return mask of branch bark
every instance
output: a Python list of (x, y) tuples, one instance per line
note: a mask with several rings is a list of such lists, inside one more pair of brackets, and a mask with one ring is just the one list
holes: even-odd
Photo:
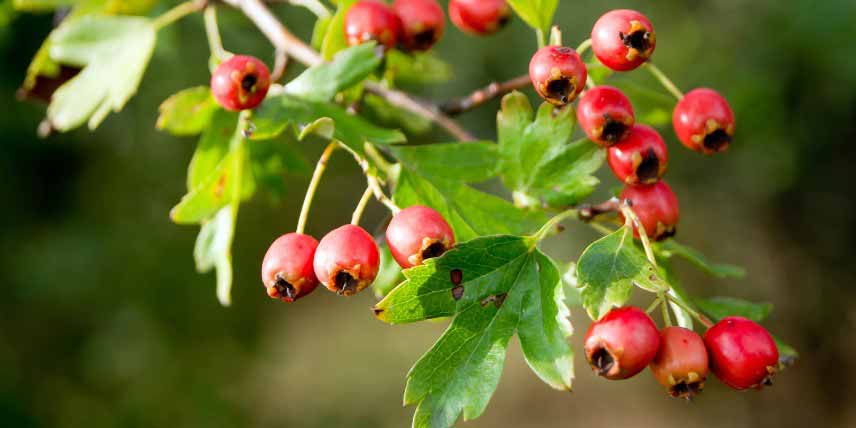
[(494, 82), (483, 88), (476, 90), (468, 96), (461, 98), (454, 99), (442, 105), (441, 110), (448, 115), (455, 116), (476, 108), (493, 99), (504, 95), (515, 90), (524, 88), (532, 84), (528, 75), (521, 75), (505, 82)]

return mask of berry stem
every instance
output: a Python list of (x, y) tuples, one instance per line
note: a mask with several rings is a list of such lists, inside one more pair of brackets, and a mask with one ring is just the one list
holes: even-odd
[(646, 310), (646, 313), (650, 315), (653, 311), (657, 309), (657, 308), (662, 302), (659, 298), (658, 296), (649, 306)]
[(666, 76), (657, 66), (649, 62), (643, 64), (651, 73), (664, 87), (666, 89), (680, 101), (684, 96), (683, 92), (675, 85), (673, 81)]
[(379, 180), (376, 175), (370, 173), (366, 173), (369, 188), (373, 193), (376, 199), (388, 208), (391, 212), (394, 215), (401, 211), (401, 210), (384, 192)]
[(576, 49), (577, 53), (582, 56), (592, 45), (592, 40), (589, 38), (580, 43)]
[(219, 29), (216, 6), (210, 5), (204, 9), (204, 20), (206, 33), (211, 54), (214, 59), (218, 64), (226, 58), (227, 53), (223, 47)]
[(332, 154), (338, 146), (338, 142), (331, 142), (325, 149), (317, 162), (315, 169), (306, 193), (300, 214), (296, 230), (296, 233), (303, 234), (304, 232), (309, 212), (317, 189), (321, 179), (326, 169), (327, 164)]
[(358, 226), (361, 218), (366, 207), (373, 194), (373, 190), (371, 186), (368, 186), (364, 192), (358, 204), (353, 213), (351, 223), (353, 225)]
[(711, 320), (699, 312), (680, 300), (672, 297), (667, 297), (668, 301), (675, 304), (687, 312), (695, 319), (701, 323), (707, 328), (711, 328), (714, 324)]
[(383, 171), (388, 174), (391, 170), (392, 166), (383, 156), (373, 144), (366, 144), (364, 149), (367, 156), (372, 159), (377, 166)]
[(550, 45), (557, 46), (562, 46), (562, 33), (559, 26), (552, 26), (550, 34)]
[(629, 205), (626, 202), (621, 204), (621, 210), (626, 219), (625, 226), (631, 229), (635, 225), (648, 260), (656, 269), (658, 265), (648, 236), (638, 217)]
[(198, 12), (200, 10), (206, 5), (207, 1), (203, 0), (192, 0), (180, 4), (157, 17), (152, 21), (152, 25), (156, 31), (161, 29), (179, 20), (192, 13)]
[(664, 322), (667, 328), (673, 325), (669, 311), (666, 294), (661, 291), (658, 295), (658, 299), (661, 303), (660, 305)]

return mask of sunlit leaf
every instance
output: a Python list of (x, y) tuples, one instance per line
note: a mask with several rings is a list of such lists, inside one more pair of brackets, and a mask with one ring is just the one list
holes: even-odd
[(205, 86), (199, 86), (183, 90), (171, 96), (161, 104), (159, 110), (160, 114), (156, 124), (157, 128), (178, 136), (196, 135), (202, 132), (207, 126), (218, 107), (211, 94), (209, 87)]

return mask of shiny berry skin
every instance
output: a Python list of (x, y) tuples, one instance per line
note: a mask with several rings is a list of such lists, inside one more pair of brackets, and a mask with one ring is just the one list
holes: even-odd
[(334, 230), (323, 237), (319, 244), (314, 257), (314, 271), (320, 282), (331, 291), (341, 295), (348, 296), (355, 294), (372, 284), (376, 277), (379, 269), (379, 250), (372, 236), (358, 226), (348, 224)]
[(587, 70), (578, 53), (573, 48), (554, 46), (547, 46), (538, 50), (532, 58), (529, 67), (529, 75), (536, 92), (549, 103), (558, 106), (563, 106), (573, 101), (584, 90), (587, 80)]
[(713, 90), (705, 88), (699, 88), (688, 92), (677, 104), (673, 113), (673, 126), (680, 141), (686, 146), (691, 149), (708, 155), (727, 150), (733, 138), (735, 130), (735, 121), (734, 114), (728, 103), (720, 94)]
[(608, 162), (613, 172), (618, 179), (629, 185), (650, 184), (656, 183), (666, 172), (668, 164), (668, 155), (667, 148), (662, 138), (657, 131), (646, 125), (636, 124), (631, 128), (628, 136), (621, 142), (612, 146), (608, 150)]
[(602, 318), (591, 325), (585, 337), (584, 347), (587, 360), (594, 371), (599, 375), (611, 380), (627, 379), (639, 373), (655, 358), (660, 345), (660, 335), (656, 326), (651, 318), (641, 309), (634, 307), (614, 308)]
[(424, 51), (429, 49), (443, 36), (445, 25), (445, 15), (442, 8), (436, 0), (394, 0), (393, 9), (400, 19), (402, 24), (401, 40), (405, 48), (412, 51)]
[(712, 371), (723, 383), (737, 390), (752, 388), (760, 389), (765, 385), (771, 385), (773, 375), (777, 372), (779, 354), (774, 339), (762, 326), (746, 318), (734, 316), (730, 316), (722, 319), (705, 333), (704, 340), (708, 350)]
[(601, 85), (587, 91), (581, 97), (577, 107), (577, 116), (578, 122), (590, 140), (602, 146), (608, 147), (626, 138), (630, 129), (635, 123), (635, 114), (630, 100), (617, 88)]
[(392, 255), (402, 268), (409, 268), (419, 265), (428, 258), (438, 257), (453, 246), (455, 242), (453, 230), (440, 213), (428, 207), (420, 206), (411, 206), (397, 213), (392, 219), (386, 231), (386, 239)]
[(660, 347), (656, 356), (649, 366), (656, 380), (665, 387), (670, 395), (680, 398), (691, 399), (703, 389), (708, 373), (708, 355), (703, 339), (694, 331), (680, 327), (666, 327), (661, 332)]
[(263, 260), (261, 275), (269, 297), (291, 303), (312, 292), (319, 283), (314, 273), (313, 260), (318, 243), (312, 236), (296, 233), (288, 233), (275, 240), (269, 248)]
[(402, 31), (401, 21), (389, 5), (379, 0), (360, 0), (349, 9), (345, 17), (345, 33), (348, 44), (354, 46), (373, 40), (388, 50), (396, 46)]
[[(626, 186), (622, 192), (621, 199), (630, 201), (632, 208), (650, 239), (655, 241), (659, 241), (675, 235), (678, 221), (680, 216), (678, 199), (668, 185), (663, 180), (651, 185)], [(634, 227), (634, 236), (639, 237), (638, 230)], [(625, 220), (622, 214), (621, 219)]]
[(270, 73), (268, 67), (261, 61), (255, 57), (240, 55), (236, 55), (218, 65), (212, 76), (210, 84), (212, 93), (217, 102), (224, 108), (231, 111), (238, 111), (252, 109), (259, 105), (264, 100), (270, 85)]
[(511, 17), (512, 11), (505, 0), (450, 0), (449, 5), (449, 12), (450, 18), (454, 25), (463, 31), (470, 34), (483, 36), (495, 33), (507, 24)]
[(593, 28), (591, 36), (593, 52), (600, 62), (607, 67), (616, 71), (629, 71), (635, 69), (650, 58), (656, 46), (656, 36), (651, 22), (643, 15), (636, 11), (624, 9), (610, 11), (599, 18)]

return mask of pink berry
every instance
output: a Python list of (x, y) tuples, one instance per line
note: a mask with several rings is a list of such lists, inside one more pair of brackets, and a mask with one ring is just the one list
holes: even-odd
[(411, 206), (401, 211), (394, 216), (386, 231), (386, 239), (393, 256), (401, 267), (408, 268), (419, 265), (426, 259), (440, 256), (454, 245), (455, 241), (453, 230), (440, 213), (430, 208), (422, 206)]

